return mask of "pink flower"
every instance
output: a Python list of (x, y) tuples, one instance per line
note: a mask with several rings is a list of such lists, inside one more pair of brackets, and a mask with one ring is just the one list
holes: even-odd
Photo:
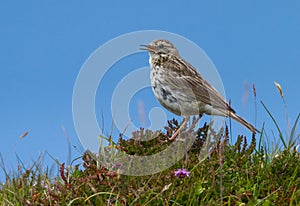
[(179, 169), (175, 171), (175, 176), (177, 176), (179, 178), (189, 177), (190, 176), (190, 172), (185, 169)]

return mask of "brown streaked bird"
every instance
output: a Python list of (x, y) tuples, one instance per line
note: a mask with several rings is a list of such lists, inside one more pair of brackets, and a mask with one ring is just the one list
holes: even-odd
[[(174, 45), (166, 40), (161, 39), (152, 41), (149, 45), (141, 45), (143, 50), (147, 50), (150, 55), (149, 61), (151, 69), (150, 76), (152, 88), (155, 96), (160, 103), (160, 104), (173, 113), (180, 116), (188, 117), (192, 115), (199, 115), (198, 120), (202, 114), (215, 115), (219, 116), (230, 117), (246, 127), (254, 134), (259, 131), (256, 128), (241, 117), (237, 115), (233, 109), (224, 99), (217, 90), (204, 79), (196, 70), (193, 66), (182, 58)], [(188, 122), (187, 117), (177, 131), (172, 135), (171, 140), (175, 139), (181, 128)]]

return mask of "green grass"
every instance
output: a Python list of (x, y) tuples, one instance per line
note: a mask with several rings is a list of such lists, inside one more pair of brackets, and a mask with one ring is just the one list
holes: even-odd
[[(300, 154), (296, 150), (295, 145), (291, 147), (285, 145), (283, 150), (277, 151), (273, 154), (264, 147), (257, 147), (255, 136), (249, 143), (246, 137), (239, 135), (235, 144), (229, 144), (227, 130), (217, 134), (213, 134), (217, 140), (217, 147), (211, 150), (209, 156), (204, 159), (199, 159), (200, 151), (207, 136), (208, 124), (195, 131), (190, 133), (197, 137), (195, 142), (184, 158), (168, 169), (157, 174), (145, 176), (131, 176), (121, 175), (102, 166), (97, 160), (99, 158), (87, 151), (82, 156), (82, 164), (66, 167), (64, 163), (60, 164), (59, 175), (51, 178), (49, 172), (41, 170), (42, 166), (35, 162), (30, 169), (19, 168), (18, 172), (13, 177), (7, 176), (6, 182), (1, 185), (0, 198), (1, 205), (244, 205), (300, 205)], [(170, 144), (165, 133), (159, 133), (156, 139), (145, 142), (120, 139), (118, 143), (109, 148), (118, 146), (119, 152), (124, 151), (132, 155), (147, 155), (159, 152)], [(175, 174), (175, 169), (185, 168), (191, 172), (190, 177), (178, 178)], [(176, 121), (170, 121), (165, 131), (171, 132), (179, 126)], [(133, 136), (152, 135), (151, 131), (139, 130)]]
[[(121, 135), (118, 142), (113, 142), (111, 137), (100, 137), (109, 140), (110, 145), (103, 149), (101, 155), (95, 155), (88, 151), (81, 155), (82, 162), (78, 165), (61, 163), (55, 161), (59, 168), (56, 176), (41, 164), (43, 156), (33, 163), (30, 168), (26, 168), (21, 161), (15, 174), (10, 175), (6, 170), (2, 159), (2, 168), (6, 176), (6, 181), (0, 185), (0, 205), (175, 205), (259, 205), (263, 206), (272, 205), (300, 205), (300, 163), (299, 142), (300, 134), (296, 132), (300, 114), (298, 115), (290, 131), (284, 133), (280, 128), (275, 119), (262, 101), (261, 104), (276, 126), (277, 131), (271, 137), (280, 141), (273, 143), (267, 135), (263, 126), (260, 133), (256, 137), (248, 138), (242, 135), (238, 136), (236, 142), (230, 143), (227, 128), (217, 132), (206, 133), (210, 125), (205, 124), (200, 128), (190, 131), (185, 127), (181, 132), (184, 141), (190, 138), (195, 139), (191, 148), (180, 161), (171, 167), (156, 174), (145, 176), (132, 176), (122, 175), (116, 170), (111, 170), (100, 163), (107, 160), (105, 154), (115, 157), (122, 153), (139, 156), (144, 156), (158, 153), (168, 147), (171, 143), (168, 138), (179, 126), (176, 120), (169, 121), (164, 131), (155, 132), (142, 129), (133, 133), (132, 138), (128, 140), (123, 140)], [(190, 172), (190, 176), (181, 178), (175, 176), (175, 171), (184, 168)], [(208, 155), (203, 156), (201, 152), (205, 146), (208, 147)], [(138, 141), (148, 136), (156, 136), (149, 141)], [(215, 140), (213, 145), (205, 144), (210, 138)], [(137, 172), (145, 166), (137, 163), (136, 168)], [(160, 159), (156, 160), (162, 164), (167, 163)]]

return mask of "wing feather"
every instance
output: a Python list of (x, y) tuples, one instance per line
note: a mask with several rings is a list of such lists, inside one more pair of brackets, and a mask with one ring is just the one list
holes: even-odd
[(186, 95), (187, 99), (192, 98), (196, 99), (199, 105), (203, 104), (211, 105), (213, 108), (218, 110), (224, 114), (224, 116), (228, 116), (230, 112), (236, 113), (229, 105), (215, 88), (210, 84), (198, 73), (194, 67), (183, 59), (176, 56), (173, 56), (167, 59), (169, 60), (163, 63), (169, 65), (164, 65), (164, 68), (168, 68), (168, 75), (166, 80), (169, 86), (172, 90), (176, 90), (182, 94)]

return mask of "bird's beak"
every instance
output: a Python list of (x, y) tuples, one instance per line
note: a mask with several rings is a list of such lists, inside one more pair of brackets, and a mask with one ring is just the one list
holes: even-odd
[(139, 45), (141, 46), (140, 50), (149, 50), (149, 45)]
[(155, 52), (155, 48), (152, 47), (154, 46), (146, 45), (139, 45), (142, 47), (139, 49), (144, 50), (146, 50), (150, 52)]

